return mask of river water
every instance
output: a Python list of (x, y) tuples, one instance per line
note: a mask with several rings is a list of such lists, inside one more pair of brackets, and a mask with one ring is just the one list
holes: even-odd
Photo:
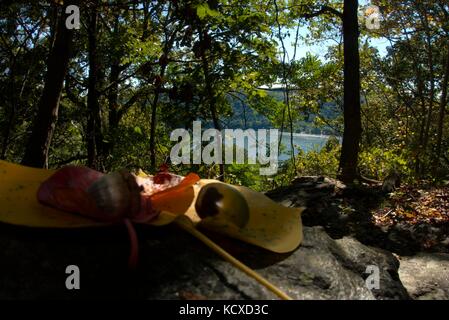
[[(294, 133), (293, 136), (294, 154), (297, 155), (300, 147), (305, 153), (312, 150), (320, 150), (325, 144), (330, 136), (324, 135), (318, 135), (298, 133)], [(283, 133), (281, 141), (281, 150), (279, 156), (279, 160), (282, 161), (289, 159), (291, 152), (291, 139), (290, 133)]]
[[(317, 135), (301, 133), (293, 133), (293, 140), (294, 154), (297, 155), (300, 149), (307, 153), (312, 150), (316, 150), (319, 151), (326, 143), (330, 136), (324, 135)], [(288, 160), (291, 156), (291, 134), (285, 131), (282, 135), (280, 153), (279, 151), (278, 160), (283, 161)], [(248, 143), (245, 139), (243, 145), (238, 141), (236, 141), (236, 146), (243, 149), (248, 150)], [(269, 141), (269, 135), (265, 138)], [(270, 150), (270, 154), (272, 154), (273, 150)]]

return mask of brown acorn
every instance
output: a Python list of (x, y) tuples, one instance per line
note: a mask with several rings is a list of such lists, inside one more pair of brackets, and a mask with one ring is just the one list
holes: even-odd
[(87, 190), (88, 194), (93, 198), (98, 209), (112, 217), (116, 217), (127, 216), (132, 217), (139, 213), (140, 209), (140, 194), (143, 188), (137, 184), (135, 176), (125, 170), (123, 170), (105, 175), (92, 184)]

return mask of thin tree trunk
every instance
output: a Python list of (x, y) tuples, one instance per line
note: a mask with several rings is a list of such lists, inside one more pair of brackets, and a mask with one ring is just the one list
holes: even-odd
[(415, 157), (415, 174), (420, 175), (421, 170), (422, 166), (422, 162), (420, 156), (421, 153), (424, 152), (423, 145), (425, 128), (426, 118), (426, 105), (423, 88), (424, 85), (422, 80), (419, 66), (417, 67), (418, 87), (418, 94), (420, 99), (421, 109), (420, 115), (421, 115), (419, 131), (418, 146), (418, 151)]
[[(8, 101), (5, 106), (5, 118), (4, 129), (2, 133), (2, 138), (3, 138), (0, 156), (0, 159), (6, 159), (6, 157), (10, 141), (10, 137), (14, 127), (14, 121), (16, 113), (17, 102), (16, 97), (17, 93), (16, 92), (15, 78), (16, 72), (16, 56), (12, 52), (9, 61), (9, 67), (8, 92), (8, 99), (5, 101)], [(16, 21), (11, 15), (9, 18), (7, 18), (5, 30), (8, 38), (13, 36), (17, 26)]]
[[(425, 28), (427, 51), (427, 58), (428, 66), (430, 74), (430, 89), (429, 106), (427, 111), (424, 134), (423, 139), (423, 154), (424, 156), (428, 155), (427, 147), (429, 142), (430, 128), (432, 117), (434, 104), (435, 88), (435, 84), (434, 67), (432, 47), (430, 30), (429, 29), (428, 20), (425, 8), (422, 8), (421, 4), (417, 4), (419, 10), (421, 11), (420, 16), (421, 21)], [(425, 169), (422, 165), (421, 172), (423, 174)]]
[(47, 63), (47, 71), (45, 77), (45, 83), (42, 95), (39, 101), (37, 115), (34, 121), (31, 134), (27, 143), (24, 156), (22, 160), (22, 164), (35, 167), (48, 167), (48, 153), (57, 119), (61, 93), (65, 76), (67, 72), (73, 35), (73, 30), (66, 28), (65, 23), (66, 16), (64, 11), (67, 4), (61, 8), (56, 31), (54, 43), (50, 52)]
[[(175, 40), (175, 36), (178, 30), (174, 30), (170, 36), (168, 36), (167, 25), (166, 23), (164, 27), (165, 33), (165, 40), (163, 53), (159, 60), (160, 70), (158, 77), (155, 84), (155, 91), (153, 99), (151, 105), (151, 117), (150, 140), (149, 142), (150, 146), (150, 166), (152, 170), (156, 170), (156, 142), (157, 114), (157, 108), (160, 96), (161, 91), (163, 86), (166, 69), (169, 62), (169, 55), (172, 49)], [(171, 4), (168, 9), (168, 12), (171, 12)], [(168, 16), (167, 19), (168, 22)]]
[(142, 40), (148, 39), (147, 38), (149, 34), (149, 28), (148, 24), (150, 16), (149, 9), (150, 4), (149, 1), (143, 1), (143, 15), (144, 13), (143, 22), (143, 26)]
[(10, 68), (9, 83), (8, 85), (9, 89), (9, 100), (10, 98), (9, 109), (5, 110), (7, 120), (4, 126), (2, 147), (1, 150), (0, 159), (6, 159), (6, 156), (9, 145), (10, 136), (14, 126), (14, 121), (16, 113), (16, 109), (17, 101), (16, 103), (15, 72), (15, 57), (13, 56), (11, 60)]
[(150, 166), (152, 170), (156, 170), (156, 151), (155, 140), (156, 136), (157, 118), (157, 107), (162, 86), (166, 68), (167, 64), (163, 63), (160, 67), (159, 77), (156, 84), (155, 91), (151, 106), (151, 117), (150, 140), (149, 142), (150, 146)]
[(433, 164), (434, 168), (434, 173), (438, 167), (440, 160), (442, 145), (443, 130), (444, 120), (446, 110), (446, 106), (448, 102), (447, 95), (448, 91), (449, 71), (449, 44), (447, 47), (444, 76), (442, 83), (442, 93), (440, 99), (439, 114), (437, 128), (437, 139), (435, 151)]
[(361, 134), (360, 88), (360, 63), (358, 43), (358, 37), (359, 35), (357, 9), (358, 11), (358, 0), (344, 0), (343, 23), (344, 59), (344, 129), (341, 156), (340, 159), (340, 179), (346, 183), (352, 183), (357, 175), (357, 165), (358, 161), (359, 145)]
[(97, 26), (98, 14), (96, 6), (93, 6), (91, 14), (88, 29), (88, 53), (89, 65), (88, 88), (87, 107), (88, 111), (87, 128), (87, 141), (88, 163), (89, 168), (101, 169), (104, 160), (103, 158), (103, 141), (101, 119), (101, 111), (99, 101), (99, 96), (98, 87), (100, 68), (97, 50), (97, 36), (98, 28)]
[[(201, 49), (200, 55), (201, 55), (202, 68), (204, 75), (206, 94), (210, 112), (211, 112), (212, 119), (215, 129), (221, 132), (221, 126), (219, 120), (218, 114), (216, 108), (216, 97), (212, 85), (212, 80), (210, 76), (209, 64), (207, 60), (206, 53), (206, 49), (204, 43), (207, 33), (200, 28), (199, 29), (199, 37), (202, 44), (200, 45)], [(219, 175), (218, 179), (224, 182), (225, 175), (224, 164), (220, 162), (219, 167)]]
[[(115, 137), (117, 133), (119, 122), (119, 110), (118, 100), (119, 82), (120, 72), (121, 74), (120, 59), (121, 53), (114, 53), (111, 57), (111, 62), (109, 80), (110, 85), (107, 96), (108, 102), (108, 136), (107, 140), (108, 142), (103, 145), (105, 156), (109, 155), (113, 152), (115, 143)], [(119, 40), (119, 15), (115, 15), (113, 38), (113, 43)]]

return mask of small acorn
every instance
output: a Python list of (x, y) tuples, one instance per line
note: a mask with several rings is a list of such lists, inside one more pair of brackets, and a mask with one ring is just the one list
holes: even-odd
[(140, 210), (140, 194), (143, 188), (137, 184), (135, 176), (125, 170), (120, 171), (111, 173), (105, 175), (96, 181), (87, 189), (87, 193), (94, 199), (97, 208), (106, 214), (112, 217), (120, 217), (126, 215), (131, 217), (136, 215)]
[(230, 222), (239, 228), (243, 228), (249, 221), (249, 207), (247, 202), (238, 190), (231, 186), (223, 183), (211, 183), (202, 187), (198, 195), (195, 205), (196, 211), (200, 218), (209, 223), (225, 224)]

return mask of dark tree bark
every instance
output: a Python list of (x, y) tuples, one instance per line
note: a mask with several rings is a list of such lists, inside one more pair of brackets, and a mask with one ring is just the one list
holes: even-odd
[(61, 93), (63, 86), (63, 82), (67, 72), (68, 65), (70, 58), (71, 45), (74, 31), (66, 28), (65, 23), (66, 18), (65, 11), (66, 5), (73, 4), (73, 0), (72, 3), (67, 3), (61, 9), (58, 20), (54, 41), (49, 54), (47, 64), (47, 71), (45, 77), (45, 85), (40, 99), (38, 103), (38, 110), (32, 126), (32, 131), (27, 143), (24, 156), (22, 160), (22, 164), (35, 167), (48, 167), (48, 153), (57, 119)]
[(4, 128), (2, 136), (3, 136), (3, 140), (0, 155), (0, 159), (6, 159), (6, 156), (8, 149), (10, 141), (10, 137), (14, 127), (14, 121), (16, 114), (16, 109), (17, 103), (16, 99), (15, 76), (15, 58), (13, 57), (9, 60), (11, 61), (10, 68), (9, 82), (8, 86), (9, 96), (9, 109), (5, 109), (5, 116), (6, 120), (4, 124)]
[(359, 32), (357, 11), (358, 9), (358, 0), (344, 0), (343, 23), (344, 59), (344, 130), (341, 155), (339, 164), (340, 170), (339, 178), (346, 183), (352, 183), (357, 176), (357, 169), (359, 148), (359, 144), (362, 130), (361, 126), (360, 95), (360, 63), (358, 43)]
[[(120, 64), (121, 52), (113, 52), (111, 58), (111, 62), (109, 79), (110, 87), (108, 91), (108, 99), (109, 115), (108, 119), (109, 121), (108, 126), (109, 124), (110, 135), (113, 135), (115, 130), (117, 129), (119, 123), (118, 114), (118, 103), (119, 81), (121, 70)], [(119, 41), (119, 15), (116, 15), (114, 20), (113, 39), (113, 43)], [(108, 152), (112, 152), (113, 146), (113, 139), (108, 139), (110, 140), (108, 148)]]
[(120, 74), (120, 67), (118, 59), (113, 56), (110, 70), (109, 81), (112, 85), (109, 90), (107, 97), (108, 101), (108, 130), (109, 134), (108, 141), (104, 146), (104, 150), (105, 154), (110, 154), (113, 152), (115, 143), (114, 142), (114, 138), (117, 132), (119, 123), (119, 116), (118, 95), (119, 87), (118, 83)]
[[(2, 145), (0, 153), (0, 159), (5, 160), (10, 142), (10, 137), (13, 131), (16, 114), (17, 101), (16, 100), (16, 87), (15, 83), (16, 71), (16, 56), (11, 52), (9, 59), (9, 82), (7, 86), (7, 91), (8, 95), (5, 100), (6, 104), (5, 105), (4, 118), (0, 122), (4, 129), (2, 133), (2, 139), (3, 137)], [(17, 25), (15, 20), (12, 16), (6, 19), (6, 26), (5, 30), (8, 37), (12, 37), (16, 29)]]
[(343, 23), (344, 63), (344, 129), (342, 147), (339, 166), (339, 173), (338, 177), (345, 183), (352, 183), (358, 175), (357, 171), (359, 148), (362, 133), (360, 95), (360, 66), (359, 47), (358, 40), (359, 36), (358, 15), (358, 0), (345, 0), (344, 3), (343, 13), (331, 7), (323, 5), (319, 11), (304, 14), (300, 16), (309, 19), (324, 14), (330, 14), (335, 15), (342, 19)]
[(98, 14), (96, 6), (94, 5), (91, 12), (88, 29), (88, 55), (89, 65), (88, 88), (87, 107), (88, 111), (87, 122), (87, 146), (88, 166), (95, 169), (102, 169), (103, 143), (101, 116), (101, 110), (99, 102), (99, 97), (98, 84), (100, 80), (100, 65), (98, 59), (97, 37), (98, 27)]
[[(168, 23), (166, 23), (164, 27), (165, 39), (163, 53), (159, 60), (160, 70), (159, 74), (156, 78), (155, 83), (155, 90), (153, 99), (151, 105), (151, 118), (150, 139), (149, 143), (150, 151), (150, 166), (152, 170), (156, 170), (156, 139), (157, 117), (157, 108), (163, 87), (165, 74), (169, 61), (169, 55), (173, 47), (174, 42), (176, 33), (180, 30), (177, 29), (173, 30), (170, 35), (168, 29)], [(171, 4), (168, 9), (168, 12), (171, 12)]]

